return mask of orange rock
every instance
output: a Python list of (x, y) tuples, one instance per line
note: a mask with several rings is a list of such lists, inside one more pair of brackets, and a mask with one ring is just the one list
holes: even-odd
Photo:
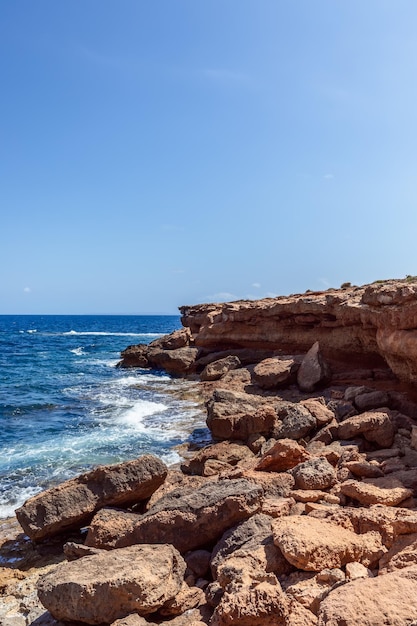
[(390, 476), (382, 478), (370, 479), (361, 482), (354, 480), (348, 480), (341, 484), (340, 489), (343, 494), (359, 502), (364, 505), (377, 504), (382, 504), (388, 506), (395, 506), (413, 495), (413, 491), (404, 487), (400, 481)]
[(305, 448), (300, 445), (295, 441), (291, 439), (280, 439), (261, 458), (255, 468), (256, 470), (282, 472), (292, 468), (300, 463), (309, 459), (310, 455)]
[(291, 516), (275, 520), (272, 525), (275, 544), (279, 547), (287, 560), (297, 568), (307, 571), (314, 571), (318, 572), (326, 568), (336, 568), (356, 560), (367, 566), (376, 563), (386, 550), (383, 546), (379, 533), (373, 531), (360, 535), (327, 521), (305, 516)]

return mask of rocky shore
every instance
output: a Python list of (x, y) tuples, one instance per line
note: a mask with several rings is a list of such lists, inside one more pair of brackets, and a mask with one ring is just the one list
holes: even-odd
[(199, 380), (214, 443), (200, 450), (187, 450), (181, 468), (169, 468), (150, 454), (119, 465), (101, 467), (31, 498), (16, 513), (23, 534), (14, 520), (0, 527), (0, 623), (4, 626), (53, 626), (78, 623), (120, 626), (233, 626), (383, 626), (411, 626), (417, 622), (417, 411), (415, 383), (417, 372), (417, 281), (412, 276), (402, 281), (379, 281), (371, 285), (271, 299), (181, 307), (183, 328), (148, 345), (129, 346), (122, 354), (121, 367), (151, 367)]

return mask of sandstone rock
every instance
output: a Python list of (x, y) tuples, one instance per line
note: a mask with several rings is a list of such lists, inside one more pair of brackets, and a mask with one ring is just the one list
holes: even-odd
[(251, 516), (259, 510), (263, 493), (262, 488), (244, 479), (210, 482), (198, 489), (186, 492), (176, 490), (163, 497), (145, 514), (137, 517), (137, 521), (132, 523), (131, 517), (127, 519), (128, 529), (115, 531), (115, 524), (124, 525), (127, 514), (122, 512), (113, 513), (115, 522), (110, 526), (108, 522), (108, 512), (100, 511), (93, 520), (90, 526), (85, 545), (96, 547), (112, 548), (141, 543), (171, 543), (182, 553), (202, 546), (218, 538), (227, 528)]
[(38, 594), (42, 603), (56, 619), (66, 621), (80, 621), (90, 624), (108, 623), (134, 612), (143, 615), (155, 612), (180, 591), (186, 566), (178, 552), (171, 545), (160, 545), (156, 546), (140, 545), (86, 557), (80, 560), (61, 564), (41, 578), (38, 584)]
[(309, 434), (317, 425), (316, 418), (302, 404), (281, 401), (276, 405), (276, 413), (280, 421), (274, 429), (273, 436), (277, 439), (289, 438), (290, 439), (299, 439)]
[(184, 490), (196, 489), (207, 483), (207, 478), (200, 476), (192, 476), (184, 474), (182, 471), (170, 469), (165, 480), (162, 484), (152, 495), (146, 504), (146, 510), (149, 510), (159, 500), (164, 496), (176, 489), (181, 488)]
[(183, 375), (194, 371), (195, 364), (199, 351), (197, 347), (183, 347), (169, 350), (156, 347), (149, 347), (147, 354), (148, 361), (152, 368), (162, 369), (171, 374), (176, 375)]
[(290, 497), (286, 498), (280, 497), (271, 498), (265, 497), (262, 502), (260, 512), (270, 517), (275, 518), (285, 516), (290, 514), (295, 503), (294, 498)]
[(417, 592), (416, 567), (368, 579), (358, 579), (331, 591), (329, 595), (321, 602), (319, 614), (319, 626), (357, 626), (360, 622), (360, 626), (375, 626), (385, 624), (400, 626), (409, 626), (417, 620), (417, 606), (415, 602)]
[(373, 532), (357, 535), (351, 531), (340, 527), (333, 523), (307, 516), (293, 516), (276, 520), (272, 524), (275, 545), (279, 547), (287, 560), (297, 568), (307, 571), (314, 571), (318, 572), (325, 568), (339, 567), (353, 561), (358, 561), (367, 566), (375, 564), (385, 551), (379, 533)]
[(319, 399), (309, 398), (300, 402), (316, 419), (317, 424), (319, 427), (325, 425), (329, 423), (334, 419), (335, 415), (333, 411), (324, 404), (324, 400), (322, 403)]
[(297, 572), (289, 575), (285, 587), (286, 595), (295, 600), (301, 605), (315, 614), (317, 614), (321, 600), (327, 595), (332, 586), (329, 582), (321, 579), (319, 575), (303, 572)]
[(361, 534), (371, 531), (376, 531), (380, 533), (385, 546), (390, 547), (398, 536), (413, 533), (417, 533), (417, 512), (408, 510), (403, 508), (393, 508), (380, 505), (373, 505), (368, 508), (342, 507), (332, 507), (317, 505), (312, 505), (315, 509), (308, 515), (324, 518), (341, 526)]
[(306, 490), (302, 489), (298, 490), (292, 490), (291, 495), (296, 502), (300, 502), (304, 503), (309, 502), (316, 502), (324, 499), (327, 493), (319, 490)]
[(299, 360), (292, 357), (273, 357), (261, 361), (254, 367), (253, 374), (253, 379), (256, 384), (263, 389), (273, 389), (278, 387), (295, 381), (296, 376), (299, 366)]
[(127, 368), (136, 367), (145, 368), (149, 368), (150, 366), (147, 356), (148, 348), (147, 344), (130, 345), (124, 350), (121, 353), (122, 360), (117, 364), (117, 367)]
[(290, 603), (278, 584), (272, 584), (265, 582), (253, 587), (242, 587), (233, 593), (228, 594), (224, 594), (212, 617), (211, 626), (255, 626), (259, 625), (266, 626), (286, 626), (290, 611)]
[(382, 411), (370, 411), (348, 418), (339, 425), (338, 432), (339, 439), (350, 439), (362, 433), (369, 442), (374, 442), (382, 448), (389, 448), (393, 443), (395, 432), (394, 424), (389, 410)]
[(373, 479), (366, 479), (361, 482), (354, 480), (349, 480), (343, 483), (340, 487), (341, 492), (345, 495), (359, 502), (364, 505), (377, 504), (383, 504), (387, 506), (395, 506), (413, 495), (412, 490), (405, 488), (401, 482), (390, 476), (386, 477)]
[(178, 593), (171, 599), (164, 603), (164, 604), (159, 611), (160, 616), (171, 616), (180, 615), (191, 609), (195, 608), (197, 606), (205, 603), (205, 596), (204, 591), (195, 586), (189, 586), (184, 582)]
[(335, 471), (331, 464), (324, 458), (314, 458), (299, 464), (292, 470), (292, 474), (295, 480), (295, 484), (298, 489), (317, 490), (327, 489), (335, 484), (337, 480)]
[(73, 542), (66, 542), (63, 547), (64, 554), (68, 561), (72, 561), (81, 558), (85, 556), (90, 556), (94, 554), (100, 554), (102, 551), (96, 548), (85, 546), (84, 544), (80, 544)]
[(153, 622), (149, 622), (143, 617), (137, 614), (133, 613), (125, 617), (117, 620), (112, 623), (111, 626), (158, 626)]
[(373, 464), (366, 461), (361, 461), (348, 461), (342, 465), (349, 470), (354, 476), (362, 478), (362, 477), (371, 478), (383, 477), (384, 473), (377, 464)]
[(255, 468), (257, 470), (265, 471), (282, 472), (292, 468), (300, 463), (309, 459), (310, 455), (305, 448), (300, 445), (292, 439), (280, 439), (262, 456)]
[(191, 331), (187, 328), (182, 328), (162, 337), (155, 340), (150, 343), (149, 346), (151, 349), (155, 347), (161, 348), (165, 350), (172, 350), (188, 346), (190, 345), (191, 337)]
[(288, 473), (266, 472), (248, 469), (237, 469), (231, 477), (235, 478), (242, 477), (262, 487), (265, 498), (287, 498), (294, 487), (295, 483), (293, 476)]
[(398, 537), (390, 548), (387, 553), (382, 556), (379, 562), (379, 575), (384, 574), (398, 569), (402, 569), (417, 564), (417, 533), (413, 533)]
[(195, 474), (202, 475), (204, 472), (204, 467), (206, 462), (213, 459), (224, 463), (230, 466), (234, 466), (240, 461), (244, 459), (253, 458), (254, 454), (245, 444), (226, 441), (208, 446), (197, 452), (192, 458), (181, 465), (182, 471), (188, 474)]
[(350, 580), (354, 580), (358, 578), (369, 578), (374, 577), (370, 569), (365, 567), (363, 564), (356, 562), (352, 562), (347, 564), (346, 565), (346, 578)]
[(105, 506), (125, 506), (136, 503), (149, 497), (163, 482), (168, 471), (164, 463), (152, 455), (146, 455), (135, 460), (115, 465), (102, 466), (41, 493), (26, 501), (23, 506), (16, 510), (18, 520), (27, 535), (33, 540), (37, 541), (73, 528), (79, 528), (89, 523), (95, 512)]
[(316, 341), (304, 357), (297, 374), (297, 382), (301, 390), (311, 392), (320, 385), (330, 380), (331, 375), (329, 366), (324, 360), (321, 354), (320, 349), (319, 342)]
[(232, 370), (239, 368), (242, 365), (238, 357), (230, 355), (222, 359), (209, 363), (200, 374), (200, 379), (203, 381), (211, 381), (220, 379), (223, 375)]
[(215, 438), (222, 439), (236, 439), (245, 440), (254, 433), (269, 433), (271, 430), (276, 420), (276, 413), (270, 405), (263, 405), (263, 399), (246, 393), (228, 391), (221, 389), (217, 389), (207, 404), (207, 425)]
[[(283, 557), (281, 551), (274, 544), (272, 533), (272, 520), (268, 515), (258, 514), (227, 531), (213, 549), (211, 564), (213, 578), (216, 579), (221, 567), (228, 564), (231, 557), (244, 559), (250, 557), (254, 558), (248, 573), (248, 578), (255, 578), (254, 574), (256, 570), (266, 573), (273, 572), (281, 574), (289, 570), (288, 564)], [(239, 567), (243, 568), (243, 564)]]

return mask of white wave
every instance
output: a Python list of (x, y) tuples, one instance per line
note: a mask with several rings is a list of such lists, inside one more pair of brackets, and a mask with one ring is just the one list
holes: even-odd
[(85, 354), (82, 347), (78, 347), (74, 349), (69, 350), (71, 351), (70, 352), (78, 356), (81, 356)]
[(140, 400), (134, 404), (134, 406), (119, 415), (116, 420), (119, 424), (123, 424), (127, 426), (135, 428), (137, 430), (149, 430), (143, 423), (144, 418), (164, 411), (168, 409), (168, 407), (161, 403), (157, 403), (144, 400)]
[(31, 329), (27, 330), (27, 333), (32, 334), (37, 332), (37, 329)]
[(5, 495), (1, 497), (0, 502), (0, 519), (6, 519), (15, 516), (15, 510), (21, 506), (26, 500), (32, 497), (42, 490), (38, 487), (29, 487), (18, 489), (20, 488), (16, 486), (13, 491), (13, 502), (7, 502)]
[(86, 331), (80, 332), (73, 330), (63, 333), (63, 335), (68, 336), (72, 336), (76, 335), (81, 336), (123, 336), (146, 337), (158, 337), (162, 336), (162, 333), (149, 333), (117, 332), (93, 331)]

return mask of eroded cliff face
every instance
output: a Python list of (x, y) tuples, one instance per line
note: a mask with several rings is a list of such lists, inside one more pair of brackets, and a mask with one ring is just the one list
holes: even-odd
[(325, 357), (336, 362), (361, 364), (369, 366), (386, 363), (401, 381), (412, 384), (417, 376), (417, 279), (383, 281), (361, 287), (352, 287), (252, 301), (240, 301), (227, 303), (184, 306), (180, 308), (183, 326), (190, 329), (194, 346), (208, 352), (232, 349), (271, 350), (291, 353), (306, 352), (317, 340)]

